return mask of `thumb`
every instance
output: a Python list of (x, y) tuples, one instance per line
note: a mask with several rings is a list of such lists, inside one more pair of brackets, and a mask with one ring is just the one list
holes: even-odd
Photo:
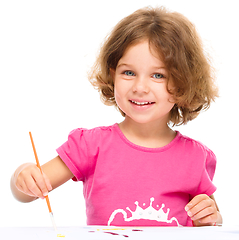
[(47, 175), (43, 172), (42, 172), (44, 180), (45, 180), (46, 186), (49, 192), (50, 191), (53, 189), (49, 179)]

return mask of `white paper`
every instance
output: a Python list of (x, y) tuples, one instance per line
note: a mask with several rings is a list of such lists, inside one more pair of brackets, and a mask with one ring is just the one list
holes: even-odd
[(153, 227), (149, 228), (137, 227), (119, 227), (97, 226), (88, 226), (84, 227), (68, 227), (56, 228), (59, 230), (56, 231), (52, 228), (47, 228), (42, 227), (36, 228), (0, 228), (0, 239), (7, 240), (77, 240), (122, 240), (120, 239), (128, 240), (142, 240), (140, 239), (149, 240), (157, 240), (161, 239), (174, 240), (178, 239), (187, 240), (235, 240), (239, 240), (239, 226), (235, 227), (174, 227)]

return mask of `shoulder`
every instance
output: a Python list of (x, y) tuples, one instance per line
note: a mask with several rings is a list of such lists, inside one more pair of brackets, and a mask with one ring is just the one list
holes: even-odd
[(214, 158), (215, 156), (212, 150), (206, 146), (206, 145), (199, 141), (184, 135), (178, 132), (179, 136), (179, 142), (181, 146), (184, 146), (189, 150), (193, 151), (198, 152), (198, 151), (203, 153), (207, 155), (212, 155)]
[(199, 173), (201, 168), (201, 173), (206, 170), (211, 179), (212, 179), (214, 175), (217, 162), (216, 156), (215, 156), (214, 152), (205, 145), (199, 141), (186, 136), (185, 136), (181, 134), (180, 135), (179, 137), (180, 141), (179, 147), (180, 145), (181, 149), (184, 148), (183, 154), (184, 158), (188, 157), (187, 158), (192, 165), (192, 169), (197, 169), (197, 173), (198, 171)]
[(116, 124), (109, 126), (101, 126), (89, 129), (87, 128), (77, 128), (71, 131), (69, 135), (83, 135), (81, 134), (88, 135), (106, 134), (112, 132), (113, 128), (114, 130), (115, 125)]
[(80, 141), (84, 140), (87, 142), (98, 142), (102, 139), (110, 137), (111, 133), (114, 131), (115, 127), (116, 124), (109, 126), (101, 126), (89, 129), (85, 128), (77, 128), (71, 131), (68, 136), (68, 140), (71, 139), (73, 139), (77, 141), (82, 140)]
[(115, 125), (111, 125), (113, 126), (106, 126), (96, 127), (91, 129), (83, 128), (77, 128), (73, 130), (69, 133), (67, 141), (59, 148), (58, 147), (58, 152), (63, 151), (69, 153), (73, 153), (76, 155), (82, 154), (86, 156), (88, 156), (97, 155), (100, 149), (104, 148), (114, 141), (113, 140), (114, 134), (110, 134), (115, 131), (113, 131), (115, 127)]

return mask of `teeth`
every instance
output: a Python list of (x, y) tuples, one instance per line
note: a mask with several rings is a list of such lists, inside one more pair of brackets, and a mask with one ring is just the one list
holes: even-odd
[(138, 102), (131, 100), (131, 102), (136, 104), (139, 105), (151, 104), (153, 102)]

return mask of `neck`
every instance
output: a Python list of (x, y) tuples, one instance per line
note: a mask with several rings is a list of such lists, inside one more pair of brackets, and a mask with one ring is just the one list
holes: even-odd
[(176, 134), (173, 130), (168, 127), (167, 122), (157, 122), (143, 123), (139, 123), (134, 121), (128, 117), (126, 117), (124, 121), (119, 124), (120, 129), (128, 140), (138, 145), (146, 147), (153, 147), (151, 148), (161, 147), (166, 145), (173, 140), (176, 135)]

